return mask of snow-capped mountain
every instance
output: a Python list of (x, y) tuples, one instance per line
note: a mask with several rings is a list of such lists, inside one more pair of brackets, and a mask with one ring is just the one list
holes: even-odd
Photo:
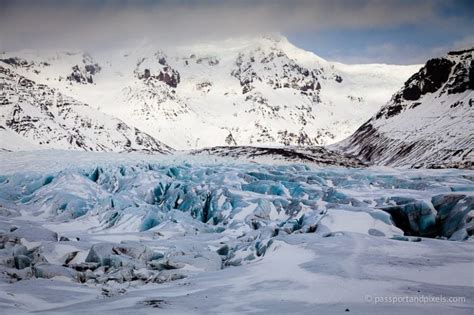
[(347, 65), (329, 62), (313, 54), (295, 47), (282, 37), (235, 39), (209, 43), (175, 47), (161, 47), (157, 44), (150, 45), (146, 44), (129, 50), (113, 50), (92, 55), (79, 51), (60, 52), (52, 51), (24, 51), (0, 54), (0, 59), (22, 75), (41, 84), (46, 84), (71, 97), (116, 117), (177, 149), (189, 149), (223, 145), (325, 145), (344, 139), (372, 115), (409, 76), (418, 70), (419, 66), (359, 65)]
[[(171, 149), (149, 135), (121, 121), (57, 91), (44, 84), (39, 84), (18, 74), (9, 66), (0, 65), (0, 135), (1, 139), (0, 150), (27, 150), (45, 148), (97, 151), (144, 151), (160, 153), (169, 153)], [(5, 62), (16, 65), (17, 59), (12, 59)]]
[(370, 162), (381, 165), (419, 167), (463, 167), (472, 168), (474, 164), (474, 48), (466, 50), (449, 52), (445, 57), (429, 60), (423, 68), (411, 77), (383, 108), (357, 130), (352, 136), (338, 144), (334, 147)]

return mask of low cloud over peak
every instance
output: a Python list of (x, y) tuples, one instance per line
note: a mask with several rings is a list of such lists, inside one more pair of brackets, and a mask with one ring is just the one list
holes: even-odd
[(335, 30), (359, 30), (366, 32), (375, 29), (391, 29), (408, 25), (437, 25), (437, 27), (449, 27), (460, 18), (455, 14), (440, 18), (440, 6), (446, 6), (446, 1), (396, 1), (390, 0), (314, 1), (160, 1), (52, 1), (0, 1), (0, 50), (13, 50), (25, 48), (80, 48), (93, 51), (133, 45), (145, 39), (168, 44), (276, 32), (286, 34), (292, 41), (292, 34), (306, 34), (304, 40), (309, 41), (313, 38), (312, 34), (319, 34)]

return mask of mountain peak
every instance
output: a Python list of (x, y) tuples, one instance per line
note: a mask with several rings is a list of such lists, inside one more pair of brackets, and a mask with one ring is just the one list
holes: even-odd
[(217, 41), (211, 41), (171, 47), (148, 43), (128, 50), (117, 50), (93, 54), (83, 52), (65, 53), (8, 53), (0, 56), (7, 68), (11, 57), (13, 61), (12, 69), (17, 73), (38, 83), (43, 84), (96, 109), (116, 117), (177, 149), (191, 149), (228, 144), (229, 133), (236, 145), (324, 145), (340, 140), (347, 136), (374, 113), (390, 96), (393, 92), (416, 68), (378, 65), (347, 66), (339, 63), (331, 63), (291, 44), (284, 36), (272, 34), (265, 36), (244, 37)]

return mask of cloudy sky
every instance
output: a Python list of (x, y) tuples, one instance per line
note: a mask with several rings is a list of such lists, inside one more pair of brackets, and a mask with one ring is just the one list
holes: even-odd
[(283, 34), (294, 44), (328, 59), (349, 63), (361, 63), (378, 62), (404, 64), (421, 63), (430, 57), (441, 55), (449, 50), (474, 46), (472, 21), (474, 17), (474, 0), (340, 0), (302, 1), (296, 0), (280, 1), (276, 0), (246, 1), (154, 1), (148, 0), (126, 1), (98, 0), (94, 1), (38, 0), (0, 0), (0, 51), (7, 51), (28, 48), (50, 49), (79, 48), (91, 51), (130, 46), (146, 40), (166, 44), (177, 44), (195, 41), (275, 33)]

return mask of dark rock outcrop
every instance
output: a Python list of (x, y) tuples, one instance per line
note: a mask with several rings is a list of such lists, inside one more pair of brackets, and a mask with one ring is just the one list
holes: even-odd
[(380, 111), (364, 124), (350, 137), (334, 146), (335, 149), (356, 156), (369, 163), (384, 165), (397, 166), (440, 168), (452, 167), (459, 168), (474, 168), (474, 136), (473, 105), (474, 101), (473, 84), (473, 49), (457, 52), (452, 52), (442, 58), (430, 59), (422, 69), (407, 80), (404, 85)]
[(258, 161), (259, 158), (271, 158), (277, 161), (279, 160), (297, 163), (311, 163), (319, 165), (328, 165), (352, 167), (363, 167), (366, 165), (358, 159), (331, 151), (321, 147), (299, 147), (295, 146), (278, 148), (266, 147), (236, 146), (224, 147), (226, 146), (218, 147), (207, 148), (199, 150), (195, 150), (190, 153), (194, 155), (212, 155), (224, 157), (239, 158), (249, 160), (254, 160)]

